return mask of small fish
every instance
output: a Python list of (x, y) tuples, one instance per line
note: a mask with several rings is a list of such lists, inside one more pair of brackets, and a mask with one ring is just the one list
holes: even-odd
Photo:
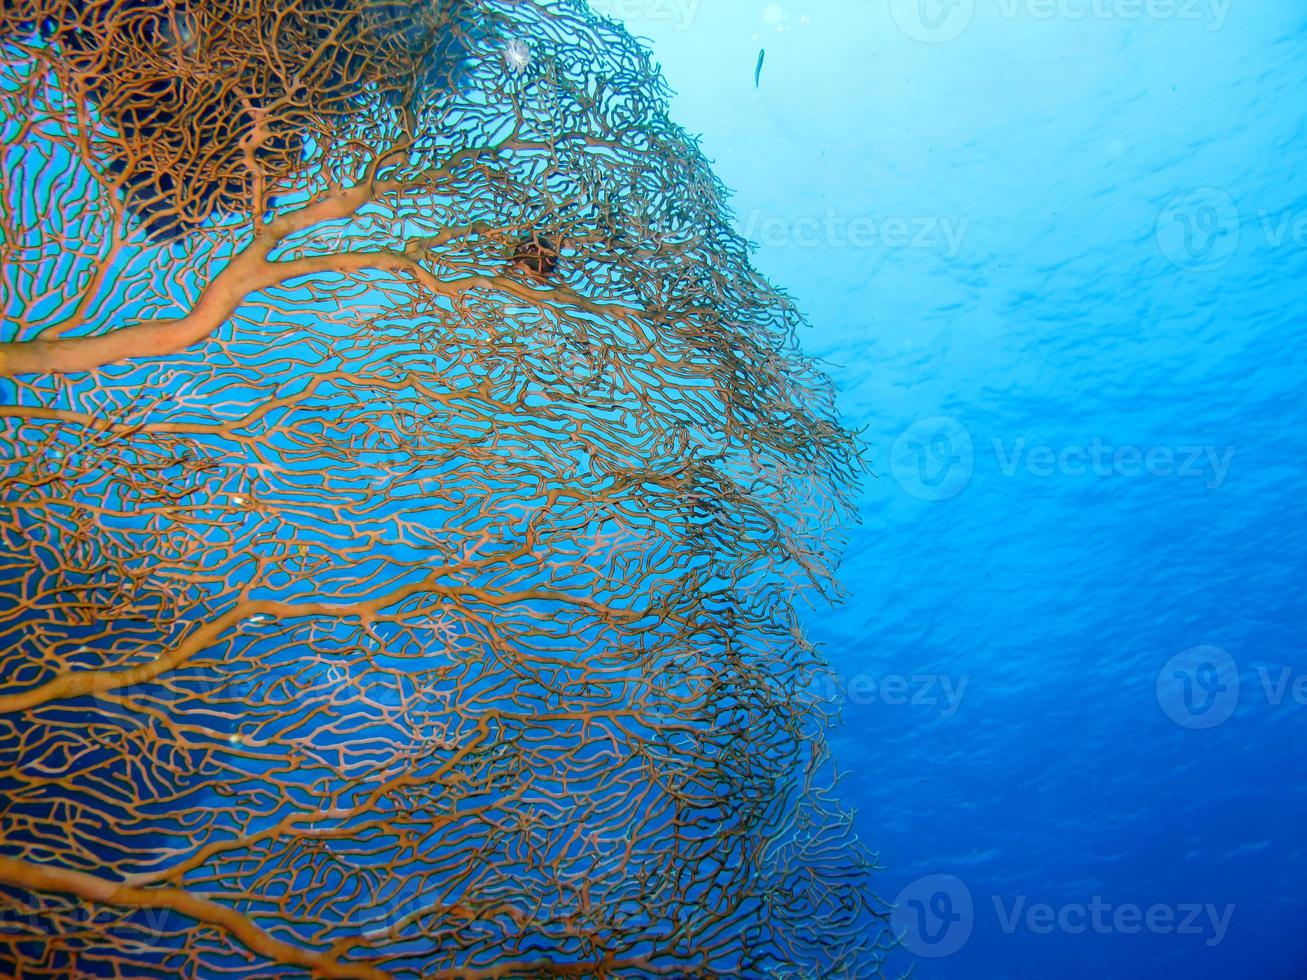
[(763, 68), (765, 56), (765, 49), (760, 49), (755, 71), (755, 88), (759, 87), (761, 72)]

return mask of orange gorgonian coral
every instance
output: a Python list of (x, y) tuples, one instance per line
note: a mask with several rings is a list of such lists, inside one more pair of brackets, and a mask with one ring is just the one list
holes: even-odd
[(796, 349), (796, 310), (752, 269), (705, 159), (666, 115), (666, 94), (647, 54), (618, 27), (560, 0), (171, 0), (18, 0), (0, 14), (0, 259), (5, 317), (0, 346), (0, 636), (0, 972), (13, 976), (252, 977), (863, 976), (878, 973), (889, 934), (867, 888), (873, 861), (830, 796), (817, 656), (801, 632), (794, 607), (807, 592), (833, 590), (831, 562), (861, 471), (857, 443), (835, 415), (827, 381)]

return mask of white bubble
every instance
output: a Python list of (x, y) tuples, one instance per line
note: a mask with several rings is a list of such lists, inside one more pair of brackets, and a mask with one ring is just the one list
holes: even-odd
[(770, 3), (764, 9), (762, 15), (765, 22), (772, 25), (777, 24), (784, 18), (784, 11), (780, 4), (776, 3)]

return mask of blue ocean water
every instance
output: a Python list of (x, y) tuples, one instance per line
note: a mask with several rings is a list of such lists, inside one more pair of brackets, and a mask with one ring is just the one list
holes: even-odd
[(807, 350), (827, 360), (849, 420), (865, 429), (873, 473), (844, 567), (849, 603), (809, 619), (838, 675), (845, 726), (834, 743), (862, 836), (882, 853), (881, 895), (897, 902), (905, 946), (894, 962), (924, 978), (1307, 976), (1307, 941), (1299, 923), (1307, 903), (1307, 669), (1301, 476), (1306, 455), (1307, 139), (1307, 9), (1290, 0), (833, 0), (818, 5), (704, 0), (610, 0), (599, 4), (649, 40), (674, 89), (674, 116), (702, 139), (734, 199), (740, 229), (760, 245), (756, 262), (810, 314)]

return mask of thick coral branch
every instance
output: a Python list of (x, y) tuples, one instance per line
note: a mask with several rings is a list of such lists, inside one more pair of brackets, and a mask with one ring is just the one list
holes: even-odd
[(347, 963), (330, 954), (306, 949), (279, 940), (236, 911), (182, 889), (168, 887), (144, 889), (111, 881), (81, 872), (0, 856), (0, 882), (15, 887), (74, 896), (88, 902), (117, 907), (167, 909), (197, 921), (221, 928), (252, 952), (276, 962), (312, 970), (315, 976), (358, 980), (391, 980), (393, 975), (364, 963)]
[(376, 598), (349, 603), (289, 603), (266, 601), (242, 602), (224, 614), (198, 628), (183, 641), (141, 665), (117, 670), (73, 671), (62, 673), (41, 685), (20, 693), (0, 696), (0, 715), (29, 710), (54, 701), (92, 694), (101, 694), (150, 682), (184, 663), (201, 651), (211, 648), (224, 632), (250, 617), (265, 616), (291, 619), (298, 617), (358, 618), (367, 623), (387, 607), (422, 593), (428, 593), (450, 598), (471, 598), (493, 607), (530, 604), (537, 601), (560, 602), (576, 606), (610, 622), (632, 622), (641, 618), (642, 613), (614, 607), (584, 596), (543, 589), (531, 589), (508, 592), (469, 587), (443, 586), (437, 583), (443, 571), (434, 572), (422, 581), (403, 586)]
[(132, 359), (159, 357), (178, 352), (210, 336), (227, 320), (249, 293), (272, 284), (276, 279), (269, 274), (269, 265), (258, 252), (247, 252), (238, 257), (204, 289), (191, 312), (183, 317), (147, 321), (117, 328), (105, 334), (0, 343), (0, 376), (39, 374), (71, 374), (96, 370), (112, 364)]

